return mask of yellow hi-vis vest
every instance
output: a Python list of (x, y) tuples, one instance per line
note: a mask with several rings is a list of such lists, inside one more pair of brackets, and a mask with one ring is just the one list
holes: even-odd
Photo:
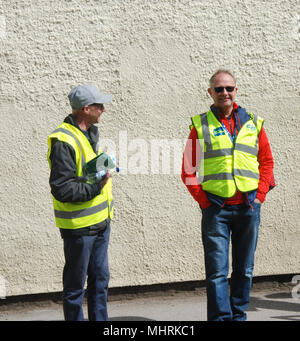
[(203, 114), (192, 117), (192, 122), (197, 131), (200, 145), (202, 149), (201, 159), (198, 174), (202, 187), (205, 191), (224, 198), (229, 198), (235, 195), (237, 189), (242, 192), (249, 192), (258, 188), (259, 178), (259, 164), (257, 159), (258, 149), (258, 137), (263, 124), (263, 119), (253, 114), (249, 113), (250, 119), (242, 126), (237, 135), (234, 143), (224, 130), (221, 124), (212, 111)]
[[(88, 201), (84, 202), (61, 202), (57, 200), (52, 196), (53, 200), (54, 212), (56, 224), (57, 227), (65, 229), (77, 229), (90, 226), (101, 222), (108, 218), (113, 218), (113, 206), (112, 183), (110, 178), (99, 195)], [(92, 159), (97, 156), (90, 144), (87, 138), (79, 129), (72, 125), (67, 123), (62, 123), (59, 127), (48, 136), (48, 154), (47, 156), (50, 168), (51, 170), (51, 162), (50, 157), (52, 144), (52, 140), (55, 139), (69, 144), (75, 150), (76, 162), (76, 176), (83, 176), (83, 166)], [(98, 153), (99, 155), (102, 151), (100, 149)]]

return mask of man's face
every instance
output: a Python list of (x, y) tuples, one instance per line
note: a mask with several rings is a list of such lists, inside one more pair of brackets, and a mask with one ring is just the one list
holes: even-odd
[(100, 117), (102, 114), (102, 113), (106, 111), (106, 110), (103, 104), (95, 104), (97, 103), (90, 105), (86, 106), (86, 114), (88, 115), (89, 123), (92, 124), (100, 123)]
[(208, 91), (214, 102), (215, 106), (219, 108), (222, 111), (227, 111), (231, 109), (236, 96), (237, 90), (234, 79), (229, 74), (225, 73), (221, 73), (217, 75), (216, 76), (214, 82), (211, 87)]

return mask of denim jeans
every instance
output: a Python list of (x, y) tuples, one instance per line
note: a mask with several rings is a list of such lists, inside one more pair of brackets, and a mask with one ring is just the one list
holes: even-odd
[[(254, 203), (252, 208), (245, 205), (240, 205), (219, 207), (213, 205), (202, 211), (202, 240), (204, 248), (206, 279), (207, 303), (207, 318), (209, 321), (240, 320), (246, 320), (246, 315), (245, 311), (249, 305), (250, 293), (254, 264), (254, 256), (257, 243), (261, 204)], [(230, 282), (230, 293), (228, 283), (230, 238), (232, 243), (232, 272)]]
[(64, 242), (65, 264), (63, 274), (63, 305), (65, 320), (70, 321), (80, 321), (84, 319), (82, 305), (84, 294), (85, 293), (84, 286), (87, 277), (87, 287), (88, 319), (94, 321), (108, 321), (107, 306), (107, 295), (109, 279), (110, 276), (108, 262), (108, 254), (107, 254), (110, 232), (110, 225), (97, 235), (89, 236), (80, 236), (63, 238)]

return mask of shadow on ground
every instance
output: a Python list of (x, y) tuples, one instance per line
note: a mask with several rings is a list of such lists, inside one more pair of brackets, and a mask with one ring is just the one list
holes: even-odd
[[(272, 316), (272, 318), (295, 321), (300, 321), (300, 301), (299, 299), (294, 299), (294, 302), (286, 301), (287, 299), (291, 299), (292, 297), (291, 293), (283, 292), (284, 293), (276, 293), (265, 295), (264, 298), (260, 297), (251, 297), (249, 306), (248, 311), (258, 311), (258, 309), (265, 309), (279, 311), (279, 315), (275, 316)], [(287, 312), (299, 313), (299, 314), (285, 315), (280, 315), (281, 310), (283, 312)]]
[(155, 321), (155, 320), (143, 317), (135, 316), (122, 316), (118, 317), (114, 317), (109, 319), (109, 321), (113, 322), (114, 321)]

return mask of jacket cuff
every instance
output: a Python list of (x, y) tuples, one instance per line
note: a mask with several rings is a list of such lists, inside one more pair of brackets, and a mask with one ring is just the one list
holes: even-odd
[(256, 198), (260, 200), (261, 204), (262, 203), (265, 201), (266, 195), (266, 194), (261, 193), (257, 192)]
[(204, 201), (206, 202), (199, 203), (199, 204), (201, 208), (201, 209), (205, 209), (211, 206), (212, 204), (212, 202), (208, 201)]
[(93, 185), (92, 183), (93, 189), (93, 191), (94, 197), (100, 194), (102, 189), (102, 188), (99, 183), (94, 183)]

